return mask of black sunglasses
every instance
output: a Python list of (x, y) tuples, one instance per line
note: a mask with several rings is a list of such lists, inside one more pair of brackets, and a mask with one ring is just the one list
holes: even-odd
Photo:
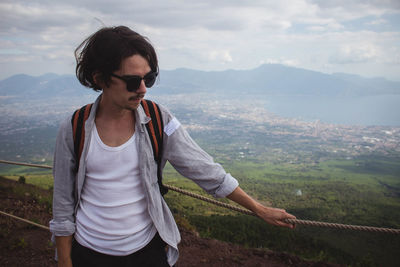
[(156, 78), (158, 74), (159, 73), (151, 71), (148, 73), (143, 77), (136, 75), (127, 75), (121, 76), (111, 73), (110, 75), (124, 81), (127, 85), (126, 89), (130, 92), (136, 92), (139, 88), (142, 80), (144, 80), (145, 85), (148, 89), (154, 85)]

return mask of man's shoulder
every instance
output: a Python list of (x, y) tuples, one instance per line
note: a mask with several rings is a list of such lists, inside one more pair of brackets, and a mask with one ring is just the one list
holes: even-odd
[(164, 113), (166, 117), (171, 116), (173, 116), (170, 114), (172, 114), (171, 112), (165, 105), (151, 99), (146, 99), (144, 100), (150, 101), (156, 105), (158, 106), (156, 107), (158, 107), (160, 111), (162, 116), (164, 116)]
[(84, 105), (69, 112), (65, 115), (62, 119), (60, 123), (60, 129), (69, 128), (72, 126), (72, 122), (75, 114), (76, 115), (83, 107), (85, 107), (89, 105), (94, 103), (89, 103), (85, 105)]
[(94, 104), (93, 101), (92, 103), (88, 103), (77, 108), (73, 111), (71, 115), (73, 115), (77, 112), (81, 110), (83, 110), (87, 108), (87, 107), (91, 108)]

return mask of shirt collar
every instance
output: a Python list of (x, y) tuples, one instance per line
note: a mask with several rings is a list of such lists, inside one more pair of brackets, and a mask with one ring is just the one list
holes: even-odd
[[(137, 115), (137, 117), (138, 117), (141, 124), (146, 124), (152, 119), (146, 115), (144, 110), (142, 106), (143, 105), (139, 105), (139, 106), (136, 111)], [(143, 99), (142, 101), (144, 101)]]

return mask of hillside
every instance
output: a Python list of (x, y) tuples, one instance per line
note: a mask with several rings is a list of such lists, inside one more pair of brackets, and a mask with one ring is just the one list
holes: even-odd
[[(217, 240), (197, 237), (197, 234), (181, 228), (182, 240), (180, 244), (180, 257), (177, 266), (216, 266), (220, 267), (225, 266), (274, 266), (278, 267), (285, 266), (339, 266), (321, 262), (311, 262), (305, 261), (295, 256), (261, 249), (250, 249)], [(29, 225), (4, 216), (0, 216), (0, 266), (54, 266), (55, 262), (53, 258), (54, 248), (51, 244), (50, 239), (50, 234), (44, 230)], [(23, 184), (0, 177), (0, 210), (28, 219), (47, 226), (51, 216), (49, 212), (51, 193), (47, 190), (41, 189), (31, 185)]]

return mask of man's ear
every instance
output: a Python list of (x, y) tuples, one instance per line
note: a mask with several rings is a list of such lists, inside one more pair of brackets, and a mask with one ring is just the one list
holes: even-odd
[(92, 77), (94, 82), (98, 87), (103, 88), (104, 88), (106, 84), (105, 83), (103, 77), (100, 72), (96, 72), (94, 73), (93, 73)]

